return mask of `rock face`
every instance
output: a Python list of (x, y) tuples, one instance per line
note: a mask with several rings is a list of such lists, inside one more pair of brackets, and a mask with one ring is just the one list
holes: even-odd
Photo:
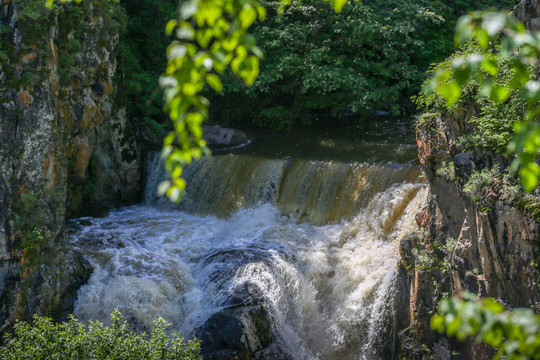
[[(471, 199), (464, 191), (464, 187), (473, 173), (494, 168), (507, 169), (510, 161), (503, 156), (479, 150), (459, 152), (455, 143), (471, 126), (468, 120), (475, 115), (475, 109), (471, 107), (449, 115), (434, 114), (428, 115), (417, 129), (417, 138), (420, 162), (424, 167), (430, 188), (427, 207), (417, 216), (417, 221), (422, 230), (416, 238), (404, 239), (401, 244), (402, 266), (408, 273), (409, 301), (409, 328), (401, 333), (401, 346), (403, 354), (408, 359), (420, 359), (433, 356), (438, 359), (492, 359), (495, 350), (469, 341), (459, 343), (431, 331), (429, 320), (435, 312), (438, 301), (445, 296), (459, 296), (465, 291), (481, 296), (495, 298), (509, 308), (522, 307), (533, 308), (540, 313), (540, 276), (538, 264), (540, 260), (540, 248), (538, 244), (540, 233), (538, 218), (517, 205), (506, 192), (504, 183), (495, 183), (482, 190), (481, 201)], [(540, 13), (540, 1), (523, 1), (516, 9), (517, 16), (531, 28), (536, 29)]]
[(514, 10), (514, 14), (518, 19), (524, 23), (527, 28), (531, 30), (536, 31), (540, 30), (540, 1), (536, 0), (523, 0), (518, 4)]
[[(420, 162), (424, 167), (430, 188), (427, 207), (417, 216), (417, 221), (422, 230), (417, 237), (404, 239), (401, 244), (402, 265), (409, 275), (404, 286), (409, 286), (409, 326), (400, 336), (402, 354), (408, 359), (421, 359), (433, 356), (437, 359), (491, 359), (495, 353), (493, 349), (468, 341), (461, 343), (433, 332), (430, 328), (430, 318), (435, 313), (437, 304), (443, 296), (459, 296), (465, 291), (485, 297), (495, 298), (509, 308), (521, 307), (532, 308), (540, 313), (540, 276), (538, 264), (540, 260), (540, 249), (538, 242), (540, 231), (538, 216), (525, 211), (523, 206), (518, 207), (505, 190), (505, 184), (493, 184), (482, 190), (481, 201), (471, 199), (463, 190), (472, 173), (495, 168), (507, 169), (510, 161), (501, 155), (477, 150), (460, 153), (455, 143), (463, 134), (471, 129), (468, 120), (475, 115), (474, 106), (449, 115), (434, 114), (428, 115), (417, 129), (417, 138)], [(529, 0), (520, 3), (515, 10), (515, 15), (531, 29), (536, 30), (540, 28), (540, 2)]]
[(88, 266), (76, 252), (66, 250), (69, 240), (63, 226), (68, 217), (101, 214), (111, 207), (137, 200), (139, 196), (139, 162), (134, 140), (128, 129), (125, 107), (116, 101), (112, 78), (115, 73), (119, 25), (116, 19), (117, 5), (95, 7), (91, 2), (85, 2), (76, 10), (71, 10), (65, 5), (55, 5), (51, 11), (46, 11), (38, 0), (8, 0), (0, 4), (0, 25), (8, 31), (0, 34), (0, 221), (0, 288), (2, 292), (0, 322), (33, 313), (59, 315), (67, 310), (78, 285), (89, 276)]

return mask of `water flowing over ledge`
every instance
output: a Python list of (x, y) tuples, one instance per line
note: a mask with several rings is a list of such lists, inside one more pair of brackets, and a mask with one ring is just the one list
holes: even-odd
[(407, 182), (412, 183), (421, 181), (421, 171), (416, 165), (391, 163), (377, 164), (355, 163), (301, 159), (271, 159), (248, 155), (221, 155), (203, 159), (185, 168), (184, 174), (189, 190), (180, 205), (171, 204), (166, 198), (157, 198), (157, 185), (166, 178), (165, 170), (158, 153), (149, 154), (148, 167), (149, 173), (145, 194), (145, 204), (167, 209), (177, 209), (201, 215), (215, 215), (222, 218), (227, 218), (240, 209), (251, 207), (264, 203), (274, 204), (282, 213), (297, 220), (319, 225), (352, 219), (360, 210), (365, 208), (375, 195), (398, 183)]
[(90, 281), (79, 292), (76, 314), (81, 320), (98, 319), (105, 322), (114, 308), (118, 308), (138, 330), (148, 330), (156, 317), (162, 316), (186, 336), (203, 334), (208, 321), (220, 313), (236, 309), (238, 296), (257, 298), (271, 323), (271, 343), (285, 359), (383, 359), (393, 356), (395, 333), (395, 297), (399, 239), (416, 229), (415, 216), (424, 204), (428, 188), (420, 181), (418, 168), (410, 165), (371, 165), (305, 160), (276, 160), (229, 155), (210, 158), (185, 170), (191, 193), (178, 211), (152, 195), (151, 187), (161, 178), (162, 167), (151, 165), (147, 193), (147, 204), (157, 204), (161, 207), (137, 206), (116, 210), (104, 219), (84, 218), (71, 222), (71, 237), (74, 244), (82, 249), (96, 267)]

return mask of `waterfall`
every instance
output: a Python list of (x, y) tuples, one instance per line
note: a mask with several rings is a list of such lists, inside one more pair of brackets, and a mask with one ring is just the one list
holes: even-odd
[(211, 214), (224, 218), (243, 208), (253, 207), (262, 203), (272, 203), (284, 214), (318, 225), (350, 219), (369, 204), (374, 195), (396, 184), (404, 182), (419, 182), (421, 174), (419, 167), (408, 164), (387, 163), (383, 164), (351, 163), (331, 161), (321, 161), (302, 159), (291, 159), (283, 160), (244, 155), (225, 155), (205, 158), (185, 168), (184, 174), (189, 190), (180, 205), (171, 204), (165, 197), (159, 198), (156, 190), (159, 183), (166, 178), (165, 170), (158, 153), (149, 154), (149, 176), (145, 193), (145, 203), (168, 209), (174, 208), (201, 215)]
[(394, 298), (397, 286), (398, 245), (402, 237), (416, 230), (415, 216), (425, 204), (427, 189), (421, 178), (418, 167), (410, 164), (366, 164), (298, 159), (273, 159), (244, 155), (223, 155), (205, 159), (185, 169), (189, 192), (179, 206), (157, 197), (154, 189), (165, 173), (156, 156), (150, 156), (145, 204), (112, 211), (108, 218), (80, 218), (69, 225), (73, 244), (82, 249), (94, 265), (94, 272), (88, 283), (81, 288), (76, 306), (76, 316), (82, 320), (97, 319), (107, 322), (111, 312), (117, 307), (139, 331), (148, 331), (157, 316), (163, 317), (185, 336), (190, 337), (215, 313), (231, 307), (231, 299), (246, 287), (259, 293), (272, 324), (273, 341), (290, 359), (384, 359), (392, 357), (396, 335)]

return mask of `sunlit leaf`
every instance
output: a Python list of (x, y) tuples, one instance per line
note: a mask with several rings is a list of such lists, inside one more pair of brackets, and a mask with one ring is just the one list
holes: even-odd
[(457, 20), (455, 35), (454, 39), (456, 47), (458, 47), (468, 42), (471, 37), (473, 33), (471, 25), (472, 19), (470, 15), (464, 15)]
[(484, 58), (482, 62), (481, 63), (481, 68), (489, 74), (493, 76), (497, 75), (498, 73), (498, 63), (495, 59), (491, 58)]
[(486, 29), (482, 28), (480, 28), (479, 30), (478, 28), (476, 35), (476, 39), (479, 45), (485, 50), (489, 49), (489, 44), (491, 40), (491, 39)]
[(171, 35), (176, 27), (178, 23), (176, 20), (169, 20), (167, 23), (165, 32), (166, 32), (167, 35)]
[(332, 0), (333, 5), (334, 9), (336, 12), (340, 12), (347, 2), (347, 0)]
[(502, 86), (493, 86), (491, 89), (490, 94), (489, 96), (492, 101), (496, 103), (501, 103), (506, 101), (510, 95), (510, 89), (506, 87)]
[(216, 91), (219, 92), (221, 92), (223, 87), (222, 83), (218, 76), (214, 74), (208, 74), (206, 78), (207, 83)]
[(505, 27), (506, 23), (506, 17), (503, 13), (497, 12), (488, 12), (484, 17), (482, 26), (486, 30), (488, 35), (491, 37), (498, 33)]
[(164, 181), (160, 183), (158, 187), (158, 195), (161, 196), (165, 195), (165, 194), (169, 189), (171, 186), (171, 182), (169, 181)]
[(461, 89), (460, 87), (457, 83), (454, 82), (447, 84), (440, 84), (437, 89), (440, 95), (444, 98), (446, 102), (448, 107), (452, 107), (459, 99), (461, 95)]
[(522, 185), (526, 191), (530, 192), (535, 188), (539, 181), (540, 175), (540, 167), (535, 163), (531, 162), (523, 165), (519, 172)]

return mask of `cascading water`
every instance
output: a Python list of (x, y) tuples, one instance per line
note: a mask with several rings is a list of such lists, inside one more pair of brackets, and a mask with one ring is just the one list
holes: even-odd
[(395, 299), (399, 240), (416, 229), (415, 216), (423, 206), (427, 191), (417, 166), (409, 164), (373, 164), (288, 158), (284, 160), (247, 155), (218, 155), (186, 168), (185, 174), (190, 192), (178, 209), (155, 196), (156, 183), (162, 178), (163, 169), (156, 156), (150, 157), (146, 204), (115, 210), (106, 219), (84, 218), (71, 222), (72, 242), (86, 253), (96, 269), (88, 283), (80, 289), (75, 311), (80, 320), (98, 319), (107, 322), (111, 312), (117, 307), (138, 330), (150, 330), (153, 320), (160, 316), (171, 322), (185, 336), (196, 334), (215, 313), (236, 307), (234, 297), (248, 288), (260, 298), (271, 324), (272, 342), (287, 359), (385, 359), (393, 356), (395, 333)]

